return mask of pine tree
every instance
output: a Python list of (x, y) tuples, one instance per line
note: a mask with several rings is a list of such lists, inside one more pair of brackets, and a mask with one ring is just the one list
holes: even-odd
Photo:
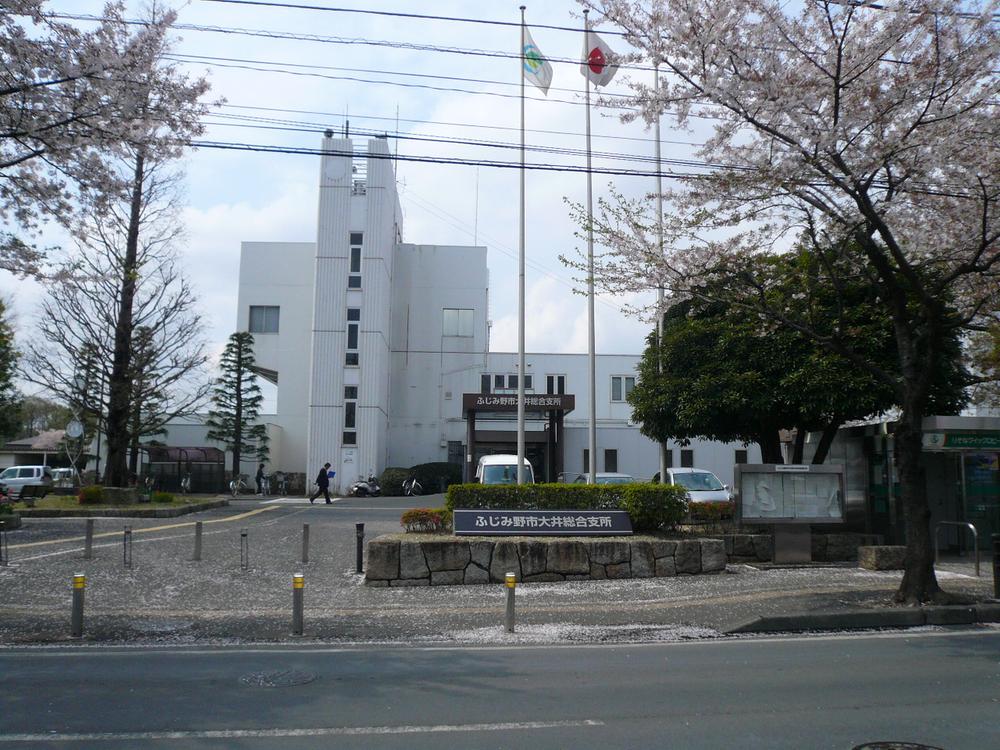
[(238, 332), (231, 335), (220, 361), (221, 374), (214, 386), (212, 393), (212, 404), (206, 424), (209, 429), (207, 435), (208, 439), (223, 443), (227, 451), (232, 451), (232, 474), (234, 478), (239, 476), (242, 455), (253, 453), (260, 462), (268, 458), (268, 438), (264, 424), (256, 424), (263, 397), (254, 372), (253, 335), (246, 332)]

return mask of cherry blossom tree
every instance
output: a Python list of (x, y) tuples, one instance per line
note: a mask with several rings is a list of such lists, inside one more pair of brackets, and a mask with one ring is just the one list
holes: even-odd
[(77, 188), (107, 193), (126, 187), (115, 173), (105, 168), (106, 155), (151, 139), (151, 148), (165, 145), (172, 125), (189, 118), (188, 108), (175, 113), (167, 96), (148, 97), (150, 62), (158, 59), (175, 16), (152, 6), (147, 23), (129, 34), (122, 1), (107, 3), (101, 23), (89, 31), (51, 17), (42, 0), (8, 0), (0, 5), (0, 221), (6, 226), (0, 233), (0, 268), (22, 275), (41, 275), (45, 252), (34, 245), (34, 233), (45, 221), (55, 221), (71, 229), (77, 216)]
[[(795, 4), (774, 0), (580, 0), (625, 31), (636, 60), (657, 61), (662, 75), (659, 89), (634, 79), (628, 119), (673, 115), (680, 127), (708, 121), (713, 129), (698, 155), (707, 164), (704, 173), (665, 193), (666, 253), (658, 249), (653, 199), (612, 193), (594, 219), (595, 232), (608, 251), (598, 264), (598, 282), (616, 292), (663, 287), (676, 296), (705, 294), (698, 288), (707, 277), (725, 281), (727, 300), (814, 338), (891, 387), (900, 411), (894, 437), (907, 540), (906, 570), (896, 598), (909, 604), (946, 599), (934, 575), (922, 450), (922, 425), (946, 343), (955, 333), (989, 328), (1000, 306), (1000, 35), (997, 0), (887, 0), (874, 4), (843, 0), (806, 0)], [(888, 313), (897, 344), (892, 367), (853, 345), (851, 328), (836, 321), (820, 329), (799, 313), (801, 301), (776, 292), (747, 259), (802, 239), (815, 255), (823, 281), (836, 291), (847, 282), (840, 269), (875, 286), (878, 301)]]

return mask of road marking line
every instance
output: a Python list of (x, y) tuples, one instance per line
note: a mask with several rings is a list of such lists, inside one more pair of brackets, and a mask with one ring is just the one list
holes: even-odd
[[(274, 506), (257, 509), (226, 518), (203, 520), (202, 524), (227, 523), (244, 519), (262, 513), (278, 509)], [(10, 545), (9, 549), (18, 549), (74, 542), (85, 541), (85, 535), (60, 539)], [(151, 527), (143, 527), (133, 528), (133, 534), (152, 532), (194, 526), (197, 521), (188, 521)], [(92, 535), (95, 539), (121, 535), (121, 530), (111, 532), (103, 532)]]
[(249, 730), (232, 729), (135, 732), (57, 733), (33, 733), (0, 735), (0, 743), (22, 742), (79, 742), (214, 739), (301, 737), (384, 735), (430, 733), (481, 732), (603, 726), (603, 721), (591, 719), (580, 720), (491, 723), (442, 725), (413, 725), (357, 727), (280, 728)]

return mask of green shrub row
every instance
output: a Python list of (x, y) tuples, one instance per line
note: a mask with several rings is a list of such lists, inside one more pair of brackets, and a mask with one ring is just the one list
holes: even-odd
[(170, 503), (174, 502), (174, 495), (171, 493), (163, 491), (154, 491), (151, 495), (151, 502), (156, 503)]
[(452, 530), (453, 513), (447, 508), (437, 508), (433, 509), (423, 508), (407, 510), (401, 517), (401, 523), (407, 532), (418, 533), (442, 533)]
[(628, 511), (634, 531), (652, 531), (675, 526), (683, 520), (687, 512), (687, 492), (679, 486), (647, 483), (635, 483), (624, 485), (548, 484), (502, 485), (463, 484), (450, 486), (445, 505), (449, 509), (564, 510), (603, 510), (618, 509)]

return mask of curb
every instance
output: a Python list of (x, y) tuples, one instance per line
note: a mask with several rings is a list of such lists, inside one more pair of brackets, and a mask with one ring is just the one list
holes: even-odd
[(908, 609), (827, 611), (759, 617), (725, 630), (726, 634), (795, 632), (824, 631), (917, 627), (927, 625), (966, 625), (1000, 622), (1000, 603), (991, 602), (973, 605), (941, 606), (930, 606)]
[(131, 508), (79, 509), (67, 509), (45, 508), (21, 510), (19, 514), (24, 518), (126, 517), (141, 518), (170, 518), (225, 506), (229, 504), (229, 500), (224, 499), (183, 505), (175, 508)]

